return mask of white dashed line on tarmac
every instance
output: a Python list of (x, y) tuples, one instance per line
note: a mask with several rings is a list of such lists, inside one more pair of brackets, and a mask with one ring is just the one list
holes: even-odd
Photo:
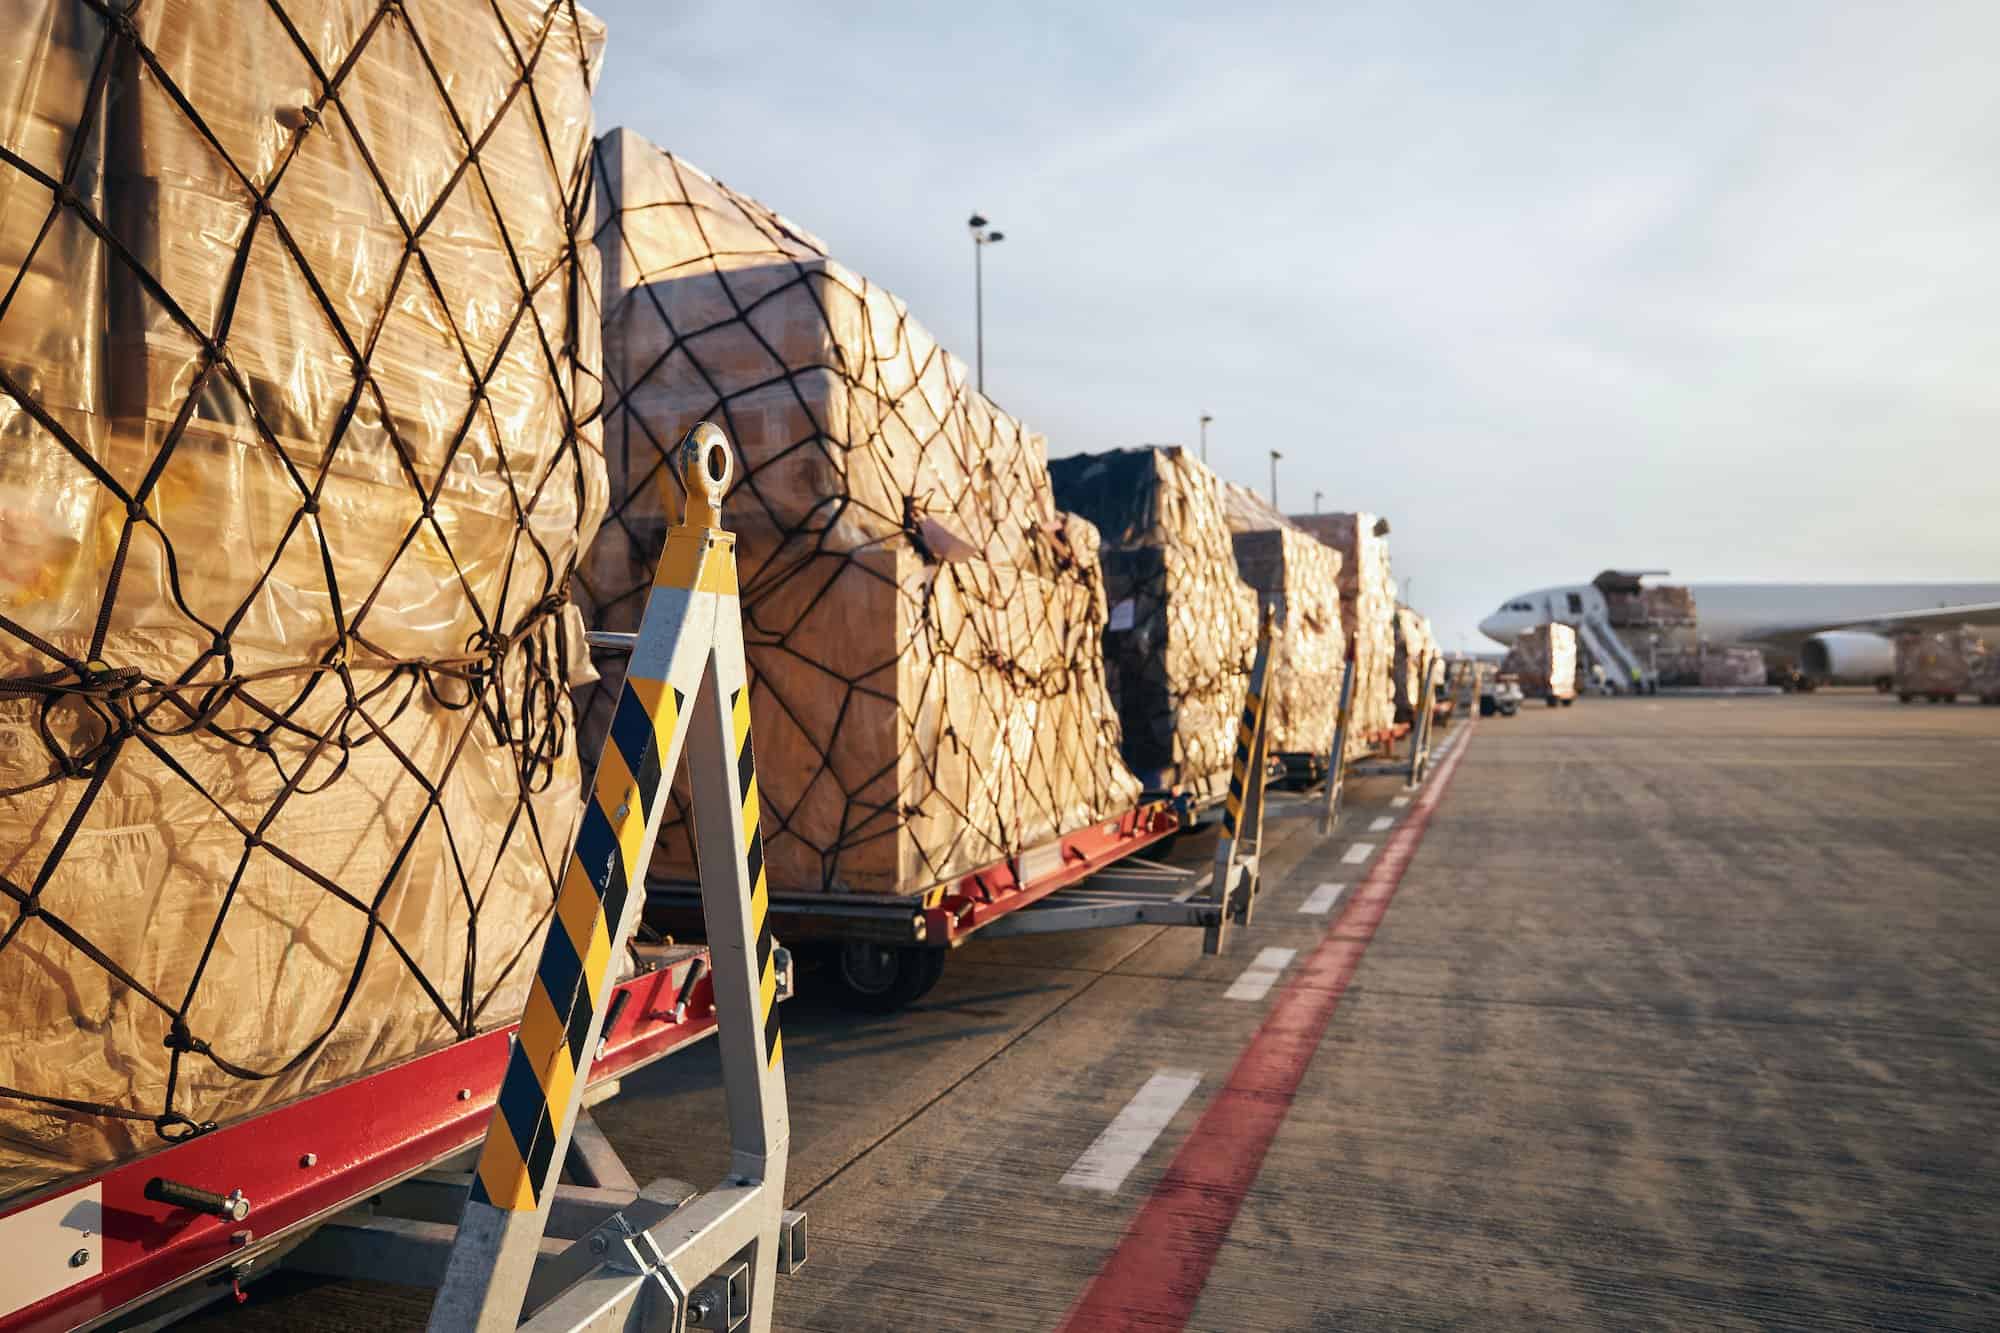
[(1390, 803), (1392, 807), (1397, 808), (1407, 807), (1412, 798), (1408, 795), (1400, 795), (1393, 798)]
[(1329, 913), (1344, 892), (1347, 885), (1335, 883), (1322, 883), (1311, 892), (1298, 909), (1301, 914), (1325, 915)]
[(1344, 864), (1361, 864), (1368, 859), (1374, 849), (1374, 845), (1369, 843), (1355, 843), (1347, 848), (1342, 859)]
[(1149, 1079), (1061, 1178), (1062, 1185), (1108, 1192), (1115, 1192), (1202, 1080), (1199, 1071), (1161, 1070)]
[(1239, 1001), (1258, 1001), (1266, 995), (1295, 955), (1294, 948), (1268, 947), (1263, 949), (1225, 992), (1224, 998)]
[(1384, 815), (1373, 819), (1368, 832), (1375, 833), (1385, 832), (1394, 827), (1395, 817)]

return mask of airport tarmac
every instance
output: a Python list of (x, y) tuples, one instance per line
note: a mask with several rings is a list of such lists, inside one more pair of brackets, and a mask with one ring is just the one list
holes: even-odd
[[(1259, 915), (1220, 958), (1203, 958), (1198, 932), (1148, 927), (966, 944), (927, 1000), (898, 1017), (855, 1018), (801, 997), (784, 1011), (793, 1132), (789, 1195), (811, 1214), (812, 1259), (779, 1290), (779, 1327), (818, 1331), (1184, 1327), (1209, 1331), (1394, 1327), (1992, 1327), (2000, 1318), (1994, 1125), (2000, 1081), (2000, 708), (1904, 706), (1869, 693), (1807, 698), (1596, 700), (1453, 729), (1454, 748), (1414, 801), (1390, 778), (1357, 782), (1341, 833), (1322, 843), (1303, 819), (1276, 824)], [(595, 1115), (636, 1174), (710, 1183), (724, 1170), (719, 1071), (708, 1046), (649, 1069)], [(321, 1329), (420, 1325), (424, 1299), (390, 1288), (279, 1277), (193, 1327)]]

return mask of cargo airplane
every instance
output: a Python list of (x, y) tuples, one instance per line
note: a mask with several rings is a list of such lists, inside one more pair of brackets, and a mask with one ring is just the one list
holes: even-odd
[[(1878, 684), (1894, 675), (1894, 635), (1902, 632), (1943, 630), (1965, 626), (2000, 626), (2000, 583), (1845, 584), (1714, 583), (1689, 585), (1700, 635), (1711, 646), (1755, 646), (1794, 663), (1812, 681), (1840, 684)], [(1589, 617), (1602, 625), (1610, 612), (1603, 585), (1635, 587), (1640, 577), (1666, 572), (1627, 573), (1608, 571), (1592, 583), (1545, 588), (1512, 596), (1478, 626), (1487, 637), (1508, 646), (1522, 630), (1553, 621), (1575, 625)]]

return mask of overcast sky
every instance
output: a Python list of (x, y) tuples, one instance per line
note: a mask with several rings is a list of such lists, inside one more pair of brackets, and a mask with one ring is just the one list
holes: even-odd
[(987, 263), (987, 389), (1064, 453), (1195, 438), (1198, 413), (1212, 412), (1211, 461), (1224, 476), (1265, 487), (1274, 447), (1284, 508), (1373, 509), (1392, 517), (1395, 568), (1451, 647), (1480, 646), (1474, 624), (1508, 594), (1622, 565), (1671, 568), (1682, 579), (2000, 578), (2000, 75), (2000, 3), (1961, 3), (1413, 3), (1277, 5), (910, 5), (597, 0), (610, 31), (598, 127), (628, 126), (815, 231), (843, 261), (899, 293), (946, 344), (972, 359), (970, 212), (977, 207), (1007, 234)]

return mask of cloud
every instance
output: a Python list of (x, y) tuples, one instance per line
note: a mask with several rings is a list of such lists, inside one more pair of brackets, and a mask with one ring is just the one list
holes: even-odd
[(988, 257), (988, 385), (1063, 451), (1193, 436), (1196, 413), (1212, 410), (1218, 469), (1262, 485), (1266, 448), (1283, 448), (1282, 500), (1387, 511), (1396, 521), (1396, 563), (1453, 643), (1507, 593), (1642, 560), (1690, 577), (1962, 578), (1994, 574), (2000, 281), (1986, 238), (2000, 202), (2000, 123), (1985, 58), (2000, 37), (2000, 10), (1985, 4), (1594, 5), (1526, 5), (1023, 6), (599, 5), (612, 29), (599, 120), (630, 125), (808, 225), (963, 352), (972, 346), (966, 213), (977, 206), (1009, 234)]

